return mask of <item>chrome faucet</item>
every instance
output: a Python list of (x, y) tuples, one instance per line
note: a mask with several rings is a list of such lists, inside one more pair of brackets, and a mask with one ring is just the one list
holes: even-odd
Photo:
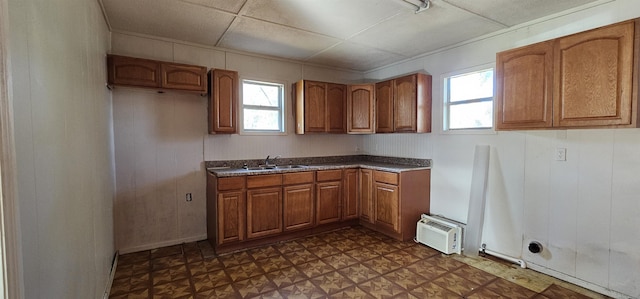
[[(265, 160), (265, 166), (270, 166), (270, 161), (269, 163), (270, 155), (268, 155)], [(281, 157), (282, 156), (278, 155), (276, 156), (271, 160), (275, 160)]]

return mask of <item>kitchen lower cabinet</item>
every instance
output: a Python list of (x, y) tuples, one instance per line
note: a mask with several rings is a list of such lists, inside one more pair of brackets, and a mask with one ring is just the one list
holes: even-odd
[(314, 224), (314, 172), (302, 172), (298, 173), (284, 174), (283, 183), (283, 211), (284, 231), (290, 231), (311, 228)]
[(367, 169), (360, 169), (359, 186), (359, 192), (360, 214), (360, 220), (365, 222), (372, 223), (374, 219), (373, 214), (374, 209), (373, 194), (373, 170)]
[(247, 177), (247, 207), (246, 211), (247, 215), (247, 239), (262, 237), (279, 233), (283, 231), (282, 210), (282, 174), (274, 174), (272, 175), (260, 175)]
[(400, 232), (399, 221), (399, 190), (398, 186), (377, 182), (376, 181), (374, 190), (375, 206), (375, 225), (379, 226), (398, 233)]
[(342, 190), (342, 170), (326, 170), (324, 171), (317, 171), (316, 188), (317, 191), (316, 196), (316, 222), (318, 225), (341, 221)]
[[(360, 223), (364, 226), (376, 230), (398, 240), (407, 241), (415, 237), (417, 221), (423, 213), (429, 213), (430, 201), (430, 170), (425, 169), (421, 170), (414, 170), (397, 173), (376, 170), (372, 171), (373, 180), (361, 180), (361, 193), (371, 190), (370, 196), (361, 196), (360, 199), (363, 206), (373, 203), (373, 207), (368, 207), (369, 215), (363, 217), (361, 212)], [(367, 188), (371, 181), (371, 189)]]
[(221, 178), (217, 179), (213, 174), (207, 174), (207, 227), (208, 239), (214, 241), (216, 245), (220, 245), (239, 242), (245, 240), (245, 213), (246, 209), (245, 190), (245, 177), (237, 177)]
[(358, 196), (359, 196), (359, 169), (346, 169), (344, 172), (344, 178), (343, 180), (344, 192), (342, 210), (342, 220), (354, 219), (358, 218), (359, 214)]

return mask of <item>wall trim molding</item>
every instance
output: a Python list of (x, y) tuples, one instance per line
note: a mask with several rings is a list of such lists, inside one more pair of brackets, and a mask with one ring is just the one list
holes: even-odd
[(124, 254), (154, 249), (169, 246), (192, 242), (201, 241), (207, 239), (207, 234), (202, 235), (172, 240), (147, 244), (117, 250), (122, 254), (120, 255)]

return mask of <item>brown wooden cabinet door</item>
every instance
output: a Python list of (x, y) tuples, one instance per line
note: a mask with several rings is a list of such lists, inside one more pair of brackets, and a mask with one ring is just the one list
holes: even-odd
[(143, 59), (114, 55), (108, 55), (108, 84), (161, 88), (160, 77), (160, 62), (152, 60)]
[(375, 204), (375, 224), (380, 227), (400, 233), (399, 212), (399, 190), (398, 186), (377, 182), (375, 182), (374, 196)]
[(280, 233), (283, 229), (282, 216), (282, 187), (271, 187), (269, 188), (251, 189), (247, 191), (247, 239), (256, 238)]
[(345, 220), (358, 218), (359, 214), (358, 198), (359, 196), (359, 173), (358, 169), (348, 169), (344, 171), (344, 192), (342, 210), (342, 220)]
[(313, 184), (302, 184), (300, 185), (285, 186), (283, 189), (283, 200), (284, 222), (284, 231), (288, 231), (312, 227), (314, 224), (314, 188)]
[(373, 189), (373, 171), (369, 169), (361, 169), (360, 172), (360, 187), (359, 185), (360, 193), (359, 199), (360, 203), (360, 219), (366, 221), (370, 223), (374, 223), (374, 212)]
[(394, 79), (394, 98), (393, 96), (394, 110), (393, 118), (394, 124), (394, 132), (417, 132), (417, 102), (416, 75), (414, 74)]
[(634, 20), (564, 37), (558, 39), (554, 54), (554, 76), (556, 88), (554, 95), (554, 115), (553, 126), (558, 127), (573, 127), (619, 125), (626, 125), (631, 124), (631, 118), (633, 83), (634, 61)]
[(242, 189), (237, 191), (227, 191), (219, 193), (217, 199), (217, 243), (218, 245), (241, 241), (245, 238), (244, 234), (245, 230), (244, 223), (245, 225), (245, 193)]
[(376, 116), (375, 133), (389, 133), (394, 131), (393, 123), (394, 111), (393, 98), (394, 94), (393, 89), (393, 81), (391, 80), (376, 83), (375, 97), (376, 101), (376, 110), (375, 114)]
[(332, 181), (330, 182), (325, 182), (317, 183), (316, 188), (316, 221), (317, 225), (335, 222), (339, 221), (341, 216), (340, 210), (342, 198), (342, 187), (341, 181)]
[(198, 66), (180, 64), (170, 63), (163, 63), (160, 64), (161, 74), (161, 88), (195, 91), (203, 93), (203, 94), (207, 92), (207, 68)]
[(322, 82), (308, 81), (304, 81), (304, 120), (305, 132), (325, 132), (327, 125), (326, 97), (327, 93), (327, 84)]
[(332, 133), (346, 133), (346, 85), (330, 83), (327, 83), (327, 96), (326, 100), (327, 122), (327, 132)]
[(362, 84), (358, 85), (349, 85), (347, 91), (347, 133), (374, 133), (374, 86), (373, 84)]
[(209, 133), (225, 133), (229, 134), (237, 132), (237, 114), (238, 92), (238, 75), (235, 71), (215, 69), (210, 72), (209, 76), (211, 89), (209, 101)]
[(540, 128), (551, 127), (552, 122), (553, 70), (553, 40), (503, 52), (497, 54), (496, 73), (496, 129)]

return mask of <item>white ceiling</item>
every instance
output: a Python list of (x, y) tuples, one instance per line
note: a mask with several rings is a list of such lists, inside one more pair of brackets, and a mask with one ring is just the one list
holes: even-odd
[(416, 7), (401, 0), (101, 0), (109, 23), (113, 31), (138, 33), (295, 60), (352, 70), (366, 71), (464, 41), (479, 36), (585, 4), (597, 0), (432, 0), (430, 9), (415, 14)]

